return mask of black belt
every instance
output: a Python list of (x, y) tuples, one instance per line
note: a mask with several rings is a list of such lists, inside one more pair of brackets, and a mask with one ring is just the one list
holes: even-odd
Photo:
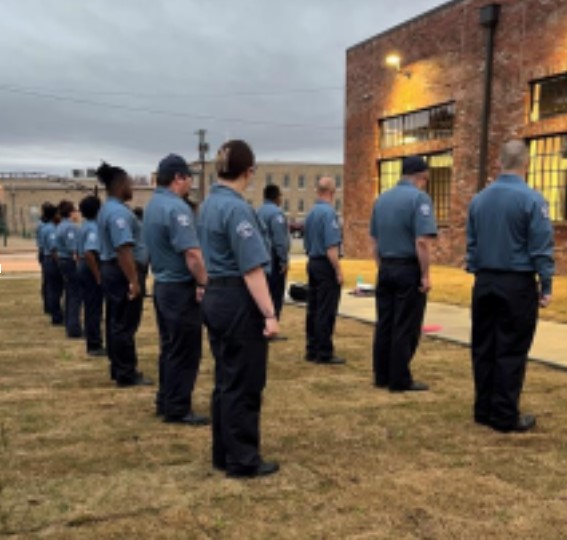
[(226, 276), (228, 277), (223, 277), (209, 278), (208, 283), (208, 287), (241, 287), (245, 286), (245, 281), (243, 277), (237, 276)]
[(416, 266), (420, 264), (417, 258), (410, 257), (408, 258), (381, 258), (379, 263), (383, 266)]
[(328, 257), (323, 255), (324, 256), (308, 256), (309, 260), (317, 261), (321, 260), (325, 260), (327, 261), (329, 260)]

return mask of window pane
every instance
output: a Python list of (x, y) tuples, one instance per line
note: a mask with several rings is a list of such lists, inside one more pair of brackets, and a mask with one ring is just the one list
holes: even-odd
[(449, 103), (387, 119), (383, 119), (379, 121), (381, 148), (388, 148), (430, 140), (453, 137), (455, 113), (455, 103)]
[(530, 141), (530, 166), (528, 178), (528, 185), (539, 191), (549, 204), (550, 218), (554, 221), (565, 221), (567, 214), (566, 210), (567, 202), (567, 135), (557, 135), (559, 136), (546, 137)]

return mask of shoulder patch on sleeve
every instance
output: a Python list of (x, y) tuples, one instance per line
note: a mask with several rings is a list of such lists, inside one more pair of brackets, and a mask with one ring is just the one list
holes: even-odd
[(419, 210), (421, 214), (425, 217), (427, 217), (431, 215), (431, 206), (427, 203), (423, 203), (422, 205), (421, 203)]
[(542, 214), (545, 219), (549, 219), (550, 218), (549, 205), (548, 203), (543, 203), (541, 206), (541, 210)]
[(277, 220), (278, 223), (283, 224), (285, 223), (285, 219), (283, 215), (279, 214), (281, 215), (278, 215)]
[(188, 227), (191, 223), (191, 219), (189, 215), (185, 214), (180, 214), (177, 216), (177, 220), (180, 226), (184, 227)]
[(245, 220), (243, 220), (237, 225), (236, 230), (237, 234), (242, 238), (246, 239), (252, 237), (254, 233), (254, 229), (252, 225), (249, 221)]
[(90, 232), (89, 234), (88, 232), (87, 240), (90, 242), (95, 242), (97, 239), (97, 234), (94, 232)]
[(120, 229), (124, 229), (126, 226), (126, 221), (124, 218), (120, 217), (115, 220), (115, 222), (116, 226)]

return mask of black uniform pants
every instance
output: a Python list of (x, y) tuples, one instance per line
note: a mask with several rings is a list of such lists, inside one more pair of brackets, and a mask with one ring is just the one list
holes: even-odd
[(281, 267), (282, 263), (280, 258), (273, 254), (272, 259), (272, 265), (271, 272), (267, 277), (272, 300), (274, 304), (275, 312), (279, 320), (282, 309), (285, 293), (285, 288), (287, 273), (281, 273)]
[(59, 259), (59, 265), (64, 284), (65, 298), (65, 324), (67, 336), (73, 338), (82, 336), (82, 332), (80, 320), (81, 303), (82, 303), (80, 283), (75, 260), (70, 258)]
[(61, 324), (63, 321), (63, 312), (61, 306), (61, 299), (63, 292), (63, 281), (59, 267), (55, 260), (49, 255), (45, 255), (43, 261), (43, 269), (45, 277), (45, 294), (49, 313), (51, 316), (53, 324)]
[(154, 283), (154, 302), (160, 339), (159, 378), (159, 386), (156, 398), (157, 412), (173, 418), (179, 418), (188, 414), (192, 409), (192, 394), (198, 374), (202, 352), (202, 322), (200, 306), (196, 299), (196, 291), (194, 282), (169, 283), (158, 282)]
[(46, 288), (46, 283), (44, 265), (43, 266), (44, 255), (40, 249), (38, 252), (38, 261), (40, 266), (41, 276), (41, 296), (43, 308), (45, 314), (49, 314), (49, 309), (47, 301)]
[(103, 294), (101, 286), (97, 283), (87, 263), (83, 260), (78, 265), (78, 272), (84, 306), (84, 322), (87, 351), (94, 351), (102, 348), (101, 326), (103, 303)]
[(489, 423), (499, 428), (511, 428), (516, 422), (519, 415), (519, 401), (525, 375), (527, 357), (535, 332), (538, 310), (538, 293), (535, 277), (530, 273), (481, 272), (476, 275), (472, 301), (472, 358), (475, 386), (475, 396), (474, 413), (476, 420)]
[(425, 294), (419, 291), (421, 279), (421, 271), (417, 261), (400, 259), (400, 260), (383, 260), (378, 275), (376, 291), (376, 306), (377, 320), (375, 328), (373, 355), (374, 383), (395, 390), (402, 390), (410, 387), (413, 381), (410, 369), (410, 364), (419, 342), (427, 298)]
[(336, 273), (330, 261), (325, 257), (308, 259), (308, 293), (306, 323), (307, 345), (307, 355), (312, 358), (317, 358), (323, 361), (332, 358), (334, 351), (332, 337), (335, 325), (337, 311), (340, 299), (341, 287), (338, 283)]
[(268, 345), (263, 333), (264, 319), (243, 282), (232, 286), (216, 286), (212, 279), (203, 301), (203, 317), (208, 330), (210, 344), (215, 360), (215, 385), (212, 396), (212, 434), (213, 438), (212, 457), (214, 465), (232, 472), (247, 472), (255, 469), (261, 464), (260, 449), (260, 417), (262, 394), (266, 381)]
[(143, 299), (141, 295), (131, 301), (128, 297), (129, 289), (129, 283), (119, 266), (117, 262), (103, 262), (101, 267), (103, 288), (108, 307), (109, 325), (109, 333), (107, 345), (111, 366), (111, 378), (122, 384), (132, 383), (137, 378), (137, 365), (138, 361), (135, 343), (135, 336), (141, 320)]

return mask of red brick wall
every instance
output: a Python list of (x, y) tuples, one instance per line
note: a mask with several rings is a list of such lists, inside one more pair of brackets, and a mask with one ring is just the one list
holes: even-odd
[[(370, 257), (368, 225), (371, 208), (377, 192), (377, 160), (405, 155), (452, 149), (454, 161), (450, 221), (442, 230), (437, 245), (436, 262), (458, 266), (464, 258), (464, 231), (467, 206), (475, 192), (477, 184), (484, 76), (484, 30), (479, 23), (479, 9), (490, 2), (486, 0), (465, 0), (449, 5), (347, 50), (347, 75), (345, 154), (345, 246), (347, 255), (353, 257)], [(534, 123), (528, 123), (530, 80), (567, 71), (567, 0), (501, 0), (502, 10), (495, 42), (494, 77), (489, 152), (489, 178), (498, 175), (497, 158), (501, 142), (512, 137), (528, 137), (549, 133), (567, 132), (567, 116)], [(446, 140), (413, 144), (394, 149), (382, 150), (379, 144), (378, 119), (454, 100), (457, 104), (454, 137)], [(567, 226), (556, 225), (556, 238), (558, 269), (567, 274)], [(409, 78), (385, 66), (384, 59), (391, 52), (398, 52), (402, 58), (402, 70), (412, 73)]]

